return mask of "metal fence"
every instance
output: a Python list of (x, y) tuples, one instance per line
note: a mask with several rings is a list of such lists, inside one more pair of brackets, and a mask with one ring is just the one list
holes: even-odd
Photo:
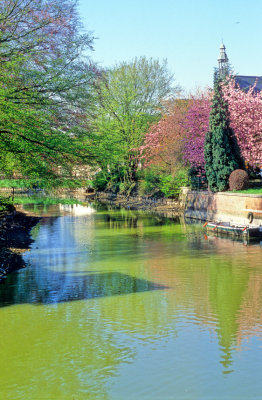
[(208, 189), (208, 185), (207, 178), (203, 176), (191, 176), (189, 179), (189, 186), (190, 186), (192, 190), (203, 191), (207, 190)]

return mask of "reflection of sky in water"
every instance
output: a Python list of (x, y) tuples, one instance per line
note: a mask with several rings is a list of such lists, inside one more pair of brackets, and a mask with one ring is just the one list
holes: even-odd
[[(0, 335), (2, 363), (9, 366), (3, 372), (2, 394), (7, 398), (29, 399), (34, 398), (77, 399), (130, 399), (151, 399), (180, 398), (204, 399), (215, 398), (251, 398), (261, 394), (259, 371), (261, 355), (262, 290), (261, 249), (260, 245), (246, 246), (242, 243), (218, 238), (205, 238), (200, 227), (195, 225), (189, 226), (130, 211), (90, 212), (81, 211), (81, 215), (76, 216), (76, 209), (63, 207), (63, 217), (44, 218), (33, 231), (34, 242), (31, 251), (24, 256), (29, 267), (9, 276), (5, 284), (0, 286), (1, 319), (4, 329)], [(53, 207), (54, 216), (58, 214), (59, 207)]]

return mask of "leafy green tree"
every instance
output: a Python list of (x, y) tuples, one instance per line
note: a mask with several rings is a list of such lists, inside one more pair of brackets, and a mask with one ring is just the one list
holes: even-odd
[(139, 160), (139, 149), (143, 142), (146, 133), (150, 125), (160, 119), (163, 100), (175, 95), (178, 89), (172, 87), (173, 76), (168, 72), (166, 60), (161, 63), (157, 60), (149, 59), (143, 57), (135, 59), (129, 63), (124, 62), (102, 73), (96, 83), (97, 103), (97, 112), (94, 122), (94, 128), (95, 134), (93, 138), (95, 144), (98, 163), (105, 175), (109, 175), (109, 179), (115, 177), (116, 182), (122, 182), (128, 187), (134, 186)]
[(18, 170), (27, 176), (54, 176), (58, 165), (69, 171), (78, 160), (87, 159), (88, 153), (85, 143), (85, 134), (89, 128), (86, 119), (86, 111), (92, 102), (91, 86), (96, 74), (95, 67), (90, 64), (89, 58), (83, 56), (83, 52), (92, 49), (93, 38), (89, 33), (82, 35), (75, 0), (3, 0), (0, 5), (0, 165), (0, 169), (10, 175), (12, 171)]
[(215, 192), (226, 190), (228, 187), (228, 179), (231, 172), (241, 166), (240, 153), (234, 133), (230, 126), (229, 116), (227, 102), (224, 100), (221, 85), (222, 80), (218, 78), (214, 83), (214, 92), (209, 123), (209, 132), (206, 134), (204, 151), (206, 175), (210, 189)]

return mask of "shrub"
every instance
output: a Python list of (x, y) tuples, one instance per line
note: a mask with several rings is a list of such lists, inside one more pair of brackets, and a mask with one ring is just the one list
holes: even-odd
[[(143, 173), (144, 174), (143, 179), (139, 179), (138, 188), (138, 194), (141, 196), (147, 195), (148, 196), (177, 198), (180, 192), (180, 186), (187, 186), (188, 182), (188, 170), (182, 167), (172, 174), (169, 174), (160, 170), (159, 168), (155, 167), (151, 167), (144, 170)], [(139, 177), (142, 178), (142, 176)]]
[(236, 169), (230, 174), (229, 179), (229, 189), (232, 190), (242, 190), (247, 188), (248, 186), (249, 180), (248, 173), (245, 171), (240, 169)]
[(103, 171), (99, 171), (95, 176), (94, 178), (93, 185), (94, 189), (98, 190), (96, 191), (101, 191), (105, 190), (109, 181), (109, 176), (104, 173)]
[(187, 186), (188, 182), (188, 173), (186, 169), (182, 169), (177, 171), (174, 175), (161, 175), (160, 180), (160, 189), (162, 193), (163, 193), (165, 197), (170, 197), (177, 198), (179, 195), (181, 186)]
[(144, 179), (139, 179), (138, 188), (138, 194), (141, 196), (158, 196), (160, 192), (159, 186), (160, 184), (160, 175), (161, 173), (157, 167), (151, 167), (144, 170), (143, 169), (143, 174), (139, 172), (139, 178), (143, 178)]
[(15, 209), (12, 201), (7, 198), (5, 198), (1, 196), (0, 199), (0, 213), (1, 215), (9, 212), (13, 212)]
[(119, 193), (122, 194), (129, 196), (130, 196), (133, 191), (134, 191), (136, 186), (136, 182), (120, 182), (119, 185)]

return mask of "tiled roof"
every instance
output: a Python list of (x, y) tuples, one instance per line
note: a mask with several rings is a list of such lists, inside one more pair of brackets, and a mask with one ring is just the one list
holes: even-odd
[(262, 89), (262, 77), (252, 76), (248, 76), (236, 75), (235, 78), (235, 82), (239, 85), (241, 89), (246, 90), (247, 90), (256, 83), (255, 91), (261, 91)]

